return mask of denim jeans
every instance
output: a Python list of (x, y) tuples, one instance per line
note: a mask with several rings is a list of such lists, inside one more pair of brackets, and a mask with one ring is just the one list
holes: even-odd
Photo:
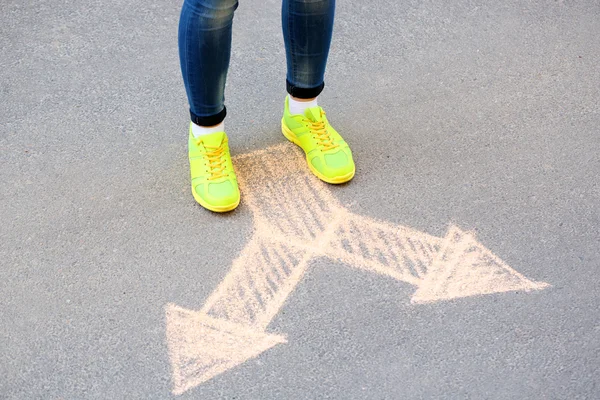
[[(179, 25), (179, 51), (182, 74), (190, 107), (191, 120), (198, 125), (209, 126), (219, 124), (225, 117), (224, 92), (231, 51), (232, 25), (234, 13), (238, 6), (238, 0), (184, 0)], [(335, 6), (335, 0), (282, 0), (282, 25), (286, 52), (287, 68), (286, 86), (288, 93), (297, 98), (315, 98), (324, 88), (324, 74), (331, 41)], [(248, 0), (247, 6), (251, 7), (254, 0)]]

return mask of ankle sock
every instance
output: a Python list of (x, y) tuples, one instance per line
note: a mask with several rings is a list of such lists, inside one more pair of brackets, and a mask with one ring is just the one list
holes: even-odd
[(309, 108), (317, 106), (317, 98), (309, 101), (299, 101), (295, 100), (290, 96), (288, 96), (289, 100), (289, 108), (290, 114), (295, 115), (299, 114), (304, 115), (305, 110)]
[(197, 125), (193, 123), (191, 127), (192, 133), (194, 137), (197, 137), (214, 133), (219, 132), (224, 132), (224, 121), (219, 124), (211, 127), (206, 127)]

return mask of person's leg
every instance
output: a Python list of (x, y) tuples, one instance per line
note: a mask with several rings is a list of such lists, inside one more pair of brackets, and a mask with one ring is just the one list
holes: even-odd
[[(283, 0), (282, 9), (282, 26), (286, 50), (287, 68), (286, 86), (291, 98), (292, 107), (297, 105), (295, 100), (309, 102), (317, 97), (324, 88), (324, 75), (331, 42), (335, 9), (335, 0)], [(304, 106), (317, 105), (313, 102)]]
[(306, 153), (308, 166), (313, 173), (322, 180), (329, 183), (341, 183), (349, 181), (354, 176), (355, 168), (351, 151), (343, 139), (329, 123), (322, 108), (317, 105), (317, 97), (324, 88), (324, 76), (332, 35), (335, 6), (335, 0), (283, 0), (282, 11), (282, 26), (286, 50), (287, 66), (286, 86), (288, 94), (285, 101), (284, 112), (282, 120), (282, 132), (288, 139), (301, 147)]
[(189, 103), (192, 122), (201, 126), (210, 126), (218, 124), (224, 120), (226, 113), (224, 102), (224, 91), (230, 59), (232, 34), (232, 23), (235, 10), (238, 4), (237, 0), (185, 0), (182, 9), (179, 24), (179, 48), (180, 64), (186, 91)]
[(239, 203), (239, 191), (229, 152), (228, 141), (223, 124), (226, 113), (224, 102), (224, 90), (230, 58), (233, 14), (238, 5), (237, 0), (184, 0), (179, 25), (179, 46), (180, 64), (190, 108), (191, 123), (188, 143), (193, 195), (197, 202), (207, 209), (219, 212), (233, 210)]

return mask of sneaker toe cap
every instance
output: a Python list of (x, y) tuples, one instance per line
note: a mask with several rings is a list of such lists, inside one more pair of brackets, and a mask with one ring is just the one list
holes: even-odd
[(347, 175), (355, 169), (354, 164), (350, 150), (342, 149), (334, 153), (325, 154), (321, 157), (314, 157), (311, 162), (315, 169), (316, 169), (328, 177), (333, 178)]
[(205, 201), (210, 204), (216, 206), (223, 206), (235, 203), (239, 200), (239, 192), (236, 186), (230, 181), (225, 181), (214, 183), (210, 182), (198, 185), (194, 188), (195, 192)]

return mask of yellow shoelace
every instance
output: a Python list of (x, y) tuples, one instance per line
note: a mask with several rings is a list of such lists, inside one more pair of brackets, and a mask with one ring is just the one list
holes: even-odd
[[(208, 160), (210, 172), (211, 176), (207, 180), (215, 180), (223, 177), (227, 177), (229, 173), (225, 172), (226, 167), (225, 163), (226, 161), (224, 156), (225, 154), (225, 149), (223, 145), (216, 147), (208, 146), (204, 144), (203, 145), (206, 150), (206, 157)], [(202, 140), (197, 141), (197, 145), (201, 145)]]
[(314, 122), (309, 120), (311, 134), (317, 140), (319, 145), (321, 146), (323, 151), (325, 151), (339, 147), (338, 144), (333, 143), (333, 140), (330, 135), (326, 128), (325, 122), (323, 121)]

